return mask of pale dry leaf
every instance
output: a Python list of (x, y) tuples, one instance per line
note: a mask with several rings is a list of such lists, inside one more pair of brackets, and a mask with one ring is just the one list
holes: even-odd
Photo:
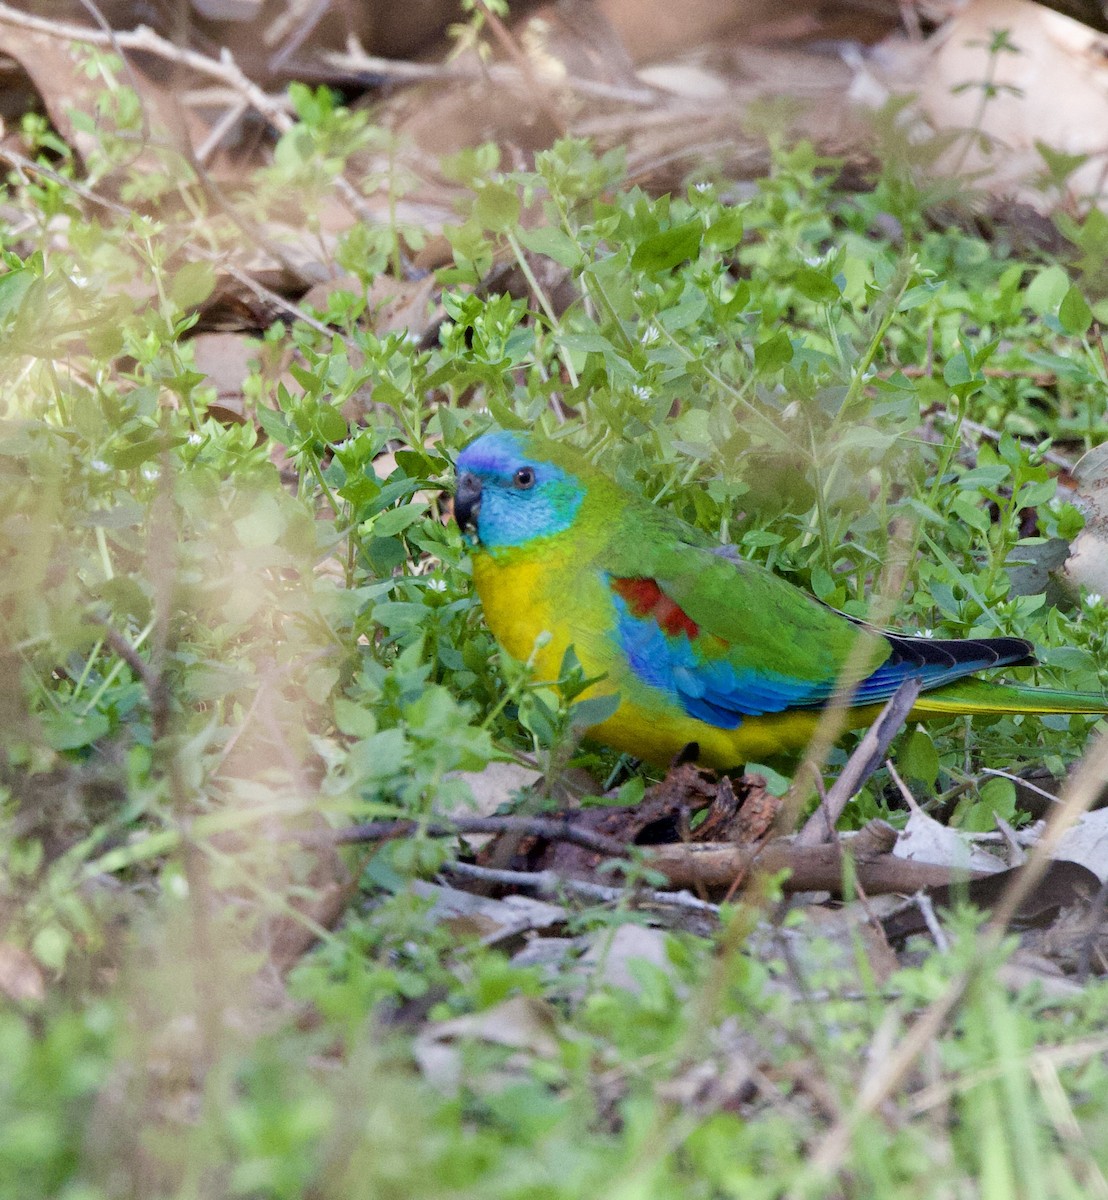
[(474, 1039), (509, 1048), (529, 1051), (543, 1058), (555, 1058), (560, 1050), (554, 1009), (536, 997), (516, 996), (485, 1010), (436, 1023), (425, 1032), (438, 1042)]
[(675, 96), (703, 102), (725, 99), (729, 93), (727, 82), (722, 76), (702, 66), (693, 63), (671, 62), (642, 68), (638, 73), (640, 79), (646, 84)]
[(447, 1093), (454, 1093), (460, 1087), (463, 1063), (458, 1043), (473, 1039), (520, 1052), (508, 1060), (502, 1071), (484, 1071), (479, 1082), (482, 1090), (495, 1091), (511, 1083), (514, 1077), (524, 1070), (530, 1057), (553, 1058), (560, 1052), (554, 1009), (535, 997), (517, 996), (483, 1011), (431, 1024), (417, 1036), (412, 1047), (412, 1054), (424, 1077), (434, 1086)]
[(1075, 584), (1083, 586), (1093, 593), (1108, 597), (1108, 443), (1091, 450), (1080, 459), (1073, 472), (1078, 484), (1079, 503), (1086, 515), (1086, 526), (1073, 542), (1070, 555), (1064, 566), (1065, 575)]
[(461, 772), (451, 777), (461, 780), (467, 784), (473, 797), (473, 811), (482, 816), (492, 815), (515, 799), (518, 793), (532, 787), (542, 777), (540, 772), (509, 762), (492, 762), (479, 772)]
[(1055, 858), (1078, 863), (1091, 871), (1103, 882), (1108, 879), (1108, 808), (1085, 813), (1064, 834), (1058, 845)]
[(994, 873), (1005, 869), (1006, 864), (990, 854), (980, 849), (956, 830), (942, 824), (917, 808), (911, 815), (893, 850), (893, 855), (900, 858), (955, 868)]
[(631, 967), (634, 962), (644, 962), (661, 970), (672, 979), (676, 979), (675, 967), (666, 950), (667, 933), (663, 930), (625, 923), (617, 927), (611, 934), (603, 933), (586, 952), (581, 961), (582, 968), (593, 975), (597, 983), (622, 989), (638, 994), (642, 989), (642, 983)]
[(535, 931), (548, 929), (563, 924), (568, 914), (562, 906), (520, 895), (510, 895), (500, 899), (482, 896), (461, 890), (416, 880), (411, 886), (416, 894), (432, 901), (430, 916), (432, 920), (446, 924), (462, 933), (477, 935), (484, 944), (491, 945)]
[[(1069, 178), (1068, 185), (1074, 195), (1103, 195), (1106, 145), (1104, 131), (1108, 126), (1108, 61), (1103, 53), (1108, 40), (1072, 19), (1025, 0), (972, 0), (924, 44), (923, 50), (903, 37), (892, 39), (870, 56), (871, 71), (894, 92), (918, 96), (919, 108), (934, 130), (958, 135), (938, 167), (959, 174), (972, 171), (979, 182), (996, 193), (1014, 196), (1038, 207), (1055, 200), (1044, 196), (1033, 182), (1045, 166), (1035, 144), (1040, 142), (1059, 152), (1091, 156)], [(989, 50), (997, 31), (1005, 31), (1016, 52)], [(991, 89), (983, 100), (984, 80)]]

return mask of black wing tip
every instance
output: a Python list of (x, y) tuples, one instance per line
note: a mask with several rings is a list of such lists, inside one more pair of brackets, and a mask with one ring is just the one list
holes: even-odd
[(1005, 666), (1019, 667), (1036, 665), (1037, 661), (1032, 644), (1025, 639), (1005, 636), (987, 638), (941, 639), (885, 633), (893, 649), (893, 663), (902, 662), (919, 666), (938, 665), (953, 667), (963, 666), (977, 670)]

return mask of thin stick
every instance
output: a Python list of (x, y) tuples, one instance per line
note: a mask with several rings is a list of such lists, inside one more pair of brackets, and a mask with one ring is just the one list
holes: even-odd
[(485, 868), (463, 863), (450, 863), (443, 868), (444, 873), (483, 882), (532, 890), (548, 896), (565, 893), (590, 902), (615, 903), (628, 898), (656, 905), (681, 908), (718, 917), (720, 912), (719, 906), (703, 901), (687, 892), (659, 892), (647, 889), (629, 889), (606, 886), (562, 876), (553, 871), (527, 872)]
[(434, 818), (426, 825), (410, 820), (371, 822), (334, 831), (324, 836), (327, 840), (339, 844), (382, 841), (400, 837), (409, 837), (419, 832), (435, 837), (445, 837), (469, 834), (489, 834), (508, 833), (570, 843), (606, 856), (625, 859), (628, 851), (627, 845), (615, 839), (575, 825), (567, 820), (513, 816)]
[(829, 840), (847, 804), (885, 757), (892, 740), (900, 730), (920, 693), (922, 683), (917, 679), (905, 679), (888, 701), (878, 718), (867, 730), (863, 738), (824, 800), (797, 836), (797, 845), (812, 846)]

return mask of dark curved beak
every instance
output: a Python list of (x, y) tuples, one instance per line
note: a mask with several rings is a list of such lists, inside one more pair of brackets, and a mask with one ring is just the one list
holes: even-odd
[(482, 487), (479, 479), (473, 473), (465, 472), (458, 478), (454, 503), (454, 514), (457, 524), (463, 531), (470, 530), (476, 531), (476, 521), (479, 513)]

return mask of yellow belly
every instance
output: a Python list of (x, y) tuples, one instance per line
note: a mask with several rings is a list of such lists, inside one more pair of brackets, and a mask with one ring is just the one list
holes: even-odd
[[(517, 660), (531, 663), (536, 681), (553, 682), (558, 678), (566, 650), (572, 645), (587, 676), (605, 676), (586, 693), (591, 696), (618, 694), (622, 702), (612, 717), (587, 731), (592, 739), (661, 766), (667, 766), (689, 743), (697, 742), (703, 764), (723, 769), (802, 751), (811, 737), (820, 713), (801, 711), (746, 718), (733, 730), (722, 729), (689, 716), (680, 704), (633, 675), (610, 633), (615, 627), (616, 614), (604, 582), (592, 572), (576, 573), (568, 557), (544, 554), (542, 563), (522, 556), (497, 560), (487, 553), (475, 554), (472, 571), (487, 623), (500, 645)], [(871, 723), (880, 707), (869, 706), (849, 712), (850, 727)]]

